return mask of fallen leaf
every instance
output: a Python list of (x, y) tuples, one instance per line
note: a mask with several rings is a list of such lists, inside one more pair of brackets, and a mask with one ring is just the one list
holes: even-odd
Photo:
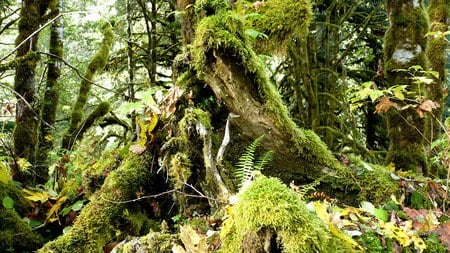
[(450, 222), (446, 222), (442, 224), (439, 227), (434, 230), (443, 244), (446, 246), (447, 250), (449, 250), (450, 252)]

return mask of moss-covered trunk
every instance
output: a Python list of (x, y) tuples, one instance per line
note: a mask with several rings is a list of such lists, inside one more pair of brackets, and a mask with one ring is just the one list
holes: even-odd
[[(389, 0), (387, 3), (388, 17), (390, 22), (390, 26), (385, 35), (385, 65), (387, 76), (387, 81), (389, 86), (400, 85), (407, 85), (409, 90), (413, 92), (415, 96), (424, 96), (425, 91), (423, 86), (413, 82), (409, 73), (402, 71), (395, 71), (399, 69), (407, 69), (412, 66), (419, 65), (426, 69), (426, 58), (425, 54), (426, 46), (426, 40), (425, 36), (428, 30), (428, 22), (426, 14), (421, 1), (417, 0)], [(387, 114), (388, 135), (390, 142), (387, 158), (388, 162), (393, 162), (397, 169), (406, 170), (411, 170), (426, 173), (427, 168), (423, 145), (424, 139), (424, 119), (419, 116), (414, 108), (405, 109), (400, 111), (392, 108)]]
[[(16, 123), (13, 135), (14, 143), (14, 150), (16, 157), (24, 158), (33, 164), (35, 159), (35, 150), (38, 139), (37, 125), (38, 113), (35, 107), (35, 75), (38, 58), (32, 57), (25, 61), (17, 62), (14, 84), (14, 89), (16, 93), (17, 102), (16, 107)], [(50, 1), (37, 1), (27, 0), (22, 2), (19, 24), (19, 33), (16, 39), (16, 44), (21, 46), (17, 50), (16, 58), (20, 58), (37, 51), (39, 32), (37, 32), (43, 22)], [(20, 168), (14, 168), (15, 179), (26, 184), (31, 184), (34, 180), (45, 181), (45, 176), (36, 173), (28, 174), (21, 171)]]
[(165, 182), (161, 179), (152, 179), (152, 175), (148, 170), (148, 157), (144, 155), (137, 156), (131, 152), (118, 168), (108, 176), (100, 190), (91, 196), (89, 204), (85, 206), (69, 232), (46, 244), (37, 252), (81, 252), (92, 253), (99, 252), (103, 252), (103, 247), (107, 244), (113, 241), (119, 241), (123, 239), (128, 235), (142, 235), (148, 232), (152, 224), (148, 217), (142, 214), (138, 198), (140, 192), (147, 190), (155, 190), (161, 184), (156, 181)]
[(435, 102), (439, 103), (440, 107), (433, 110), (431, 115), (426, 118), (426, 129), (425, 133), (428, 139), (431, 141), (435, 140), (440, 137), (441, 129), (439, 121), (441, 120), (443, 111), (444, 103), (443, 81), (446, 79), (445, 71), (446, 57), (445, 52), (448, 42), (444, 34), (447, 30), (447, 19), (449, 18), (450, 8), (450, 2), (443, 0), (432, 0), (429, 2), (428, 13), (430, 20), (430, 32), (435, 34), (428, 37), (428, 43), (426, 53), (431, 69), (439, 73), (439, 78), (435, 78), (433, 82), (427, 86), (427, 98)]
[[(63, 58), (63, 28), (61, 19), (56, 19), (52, 24), (50, 30), (49, 53), (56, 57), (49, 56), (47, 77), (46, 86), (44, 97), (41, 110), (41, 117), (39, 139), (38, 149), (36, 155), (36, 164), (38, 165), (37, 169), (42, 177), (41, 182), (45, 182), (48, 178), (46, 175), (48, 175), (47, 171), (48, 165), (48, 155), (54, 145), (54, 132), (56, 116), (56, 112), (59, 101), (59, 78), (61, 74), (61, 62), (58, 58)], [(53, 0), (55, 4), (52, 7), (52, 12), (57, 16), (60, 12), (62, 1), (60, 0)]]
[(114, 34), (111, 26), (109, 23), (105, 23), (102, 28), (104, 37), (99, 49), (93, 57), (87, 68), (84, 78), (81, 83), (76, 101), (72, 111), (69, 128), (64, 136), (62, 143), (62, 148), (69, 150), (71, 150), (77, 140), (81, 139), (85, 131), (93, 124), (95, 120), (105, 115), (109, 112), (109, 104), (105, 102), (100, 103), (92, 113), (84, 120), (83, 119), (84, 112), (83, 109), (87, 102), (92, 85), (92, 81), (95, 74), (101, 72), (106, 65), (109, 55), (110, 48), (112, 47), (114, 40)]

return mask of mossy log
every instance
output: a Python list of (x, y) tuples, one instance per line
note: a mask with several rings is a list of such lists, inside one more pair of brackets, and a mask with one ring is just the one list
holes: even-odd
[(33, 229), (21, 218), (26, 214), (28, 209), (31, 207), (31, 203), (24, 198), (20, 190), (11, 182), (7, 184), (0, 182), (0, 199), (2, 200), (8, 195), (14, 202), (14, 208), (7, 209), (2, 205), (0, 205), (0, 248), (3, 252), (13, 250), (16, 252), (21, 252), (35, 249), (44, 243), (43, 238), (35, 232), (31, 230)]
[(91, 202), (85, 206), (70, 231), (45, 245), (37, 252), (103, 252), (103, 247), (110, 242), (123, 239), (126, 235), (141, 235), (146, 234), (154, 223), (147, 216), (142, 214), (137, 202), (131, 200), (138, 198), (137, 194), (142, 191), (142, 188), (151, 189), (151, 186), (146, 187), (148, 183), (152, 181), (146, 165), (148, 157), (144, 155), (138, 156), (130, 153), (120, 166), (107, 177), (103, 185), (90, 199)]

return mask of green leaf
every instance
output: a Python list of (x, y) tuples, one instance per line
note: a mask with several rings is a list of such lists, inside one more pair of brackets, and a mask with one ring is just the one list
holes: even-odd
[(369, 93), (369, 96), (372, 102), (374, 102), (379, 98), (384, 95), (383, 91), (379, 90), (371, 90), (373, 91)]
[(376, 217), (380, 220), (386, 222), (389, 220), (389, 215), (387, 211), (383, 209), (375, 208), (374, 211), (375, 218)]
[(64, 227), (63, 232), (63, 234), (65, 234), (69, 232), (72, 228), (72, 226), (66, 226), (68, 227)]
[(75, 202), (72, 206), (71, 210), (76, 211), (77, 211), (81, 210), (84, 205), (83, 200), (78, 200), (80, 201)]
[(13, 209), (14, 207), (14, 202), (12, 198), (8, 196), (7, 196), (3, 198), (2, 202), (3, 206), (7, 209)]

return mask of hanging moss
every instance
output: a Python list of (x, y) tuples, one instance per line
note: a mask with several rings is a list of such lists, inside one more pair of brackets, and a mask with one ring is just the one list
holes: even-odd
[[(84, 126), (80, 126), (82, 121), (83, 115), (83, 109), (87, 101), (89, 94), (92, 85), (90, 81), (92, 81), (95, 74), (96, 73), (103, 70), (106, 65), (108, 59), (110, 48), (112, 47), (114, 40), (114, 33), (110, 24), (109, 23), (105, 23), (102, 28), (104, 37), (98, 50), (91, 60), (85, 73), (85, 79), (87, 80), (82, 80), (76, 101), (71, 114), (70, 125), (65, 135), (62, 143), (62, 147), (66, 149), (70, 150), (74, 144), (75, 138), (78, 134), (77, 130), (78, 130)], [(102, 105), (96, 108), (100, 110), (97, 112), (103, 112), (106, 107), (106, 103), (102, 103)], [(109, 111), (109, 104), (108, 109)]]
[[(403, 0), (399, 1), (387, 1), (388, 16), (391, 24), (385, 35), (384, 53), (385, 55), (385, 68), (387, 75), (387, 82), (390, 86), (397, 85), (407, 85), (409, 90), (413, 92), (415, 96), (425, 96), (425, 90), (422, 84), (415, 84), (411, 79), (409, 73), (396, 71), (398, 69), (407, 69), (412, 66), (419, 65), (427, 70), (427, 63), (425, 54), (426, 46), (426, 40), (425, 36), (428, 31), (428, 20), (421, 1)], [(388, 136), (390, 140), (390, 144), (387, 156), (388, 163), (393, 162), (398, 170), (411, 170), (422, 173), (426, 173), (427, 165), (423, 145), (424, 120), (416, 113), (415, 109), (411, 108), (400, 111), (392, 109), (387, 113)], [(397, 101), (402, 105), (403, 101)]]
[(221, 232), (222, 245), (221, 252), (263, 252), (265, 242), (274, 237), (279, 245), (278, 247), (284, 252), (353, 252), (352, 249), (345, 248), (344, 244), (337, 239), (333, 237), (322, 221), (306, 209), (305, 203), (301, 201), (297, 195), (291, 191), (276, 178), (269, 178), (262, 176), (254, 181), (251, 185), (240, 194), (237, 204), (232, 207), (230, 216), (225, 222)]

